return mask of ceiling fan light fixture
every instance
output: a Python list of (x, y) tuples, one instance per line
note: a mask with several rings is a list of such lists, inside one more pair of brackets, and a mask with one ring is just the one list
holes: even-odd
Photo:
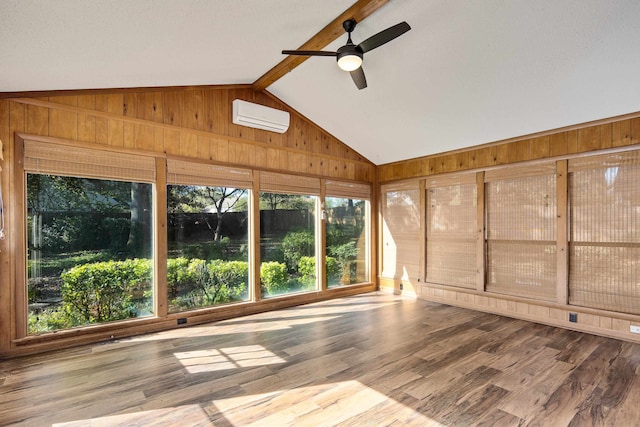
[(362, 55), (358, 55), (357, 53), (353, 53), (349, 54), (346, 54), (342, 56), (339, 56), (337, 61), (339, 66), (342, 70), (350, 72), (355, 70), (359, 68), (362, 64)]

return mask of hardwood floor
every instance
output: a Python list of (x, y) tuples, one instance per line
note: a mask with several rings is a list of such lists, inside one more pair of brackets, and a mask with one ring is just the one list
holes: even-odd
[(640, 345), (382, 293), (373, 293), (236, 319), (84, 347), (2, 361), (0, 371), (0, 425), (53, 426), (227, 426), (415, 425), (419, 426), (518, 425), (544, 426), (585, 425), (631, 426), (640, 424)]

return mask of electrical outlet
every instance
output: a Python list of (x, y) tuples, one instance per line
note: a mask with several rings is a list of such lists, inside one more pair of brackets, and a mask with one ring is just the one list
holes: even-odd
[(399, 288), (401, 290), (403, 290), (403, 283), (400, 283)]
[(577, 321), (577, 313), (569, 313), (569, 322), (576, 323)]
[(633, 333), (640, 334), (640, 326), (636, 325), (630, 325), (630, 332)]

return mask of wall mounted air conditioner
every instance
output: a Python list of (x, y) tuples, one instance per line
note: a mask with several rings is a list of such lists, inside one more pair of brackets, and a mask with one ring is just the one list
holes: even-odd
[(289, 112), (283, 111), (237, 99), (233, 101), (233, 123), (244, 126), (266, 130), (274, 132), (283, 133), (287, 131), (290, 121), (290, 116)]

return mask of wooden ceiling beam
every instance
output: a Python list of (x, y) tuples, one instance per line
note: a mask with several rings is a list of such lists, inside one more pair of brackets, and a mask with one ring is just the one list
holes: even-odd
[[(339, 37), (345, 34), (342, 24), (346, 19), (354, 19), (358, 22), (360, 22), (387, 3), (390, 0), (359, 0), (297, 49), (298, 50), (321, 50)], [(290, 55), (268, 71), (252, 84), (252, 88), (258, 91), (262, 91), (289, 72), (308, 59), (310, 57)]]

